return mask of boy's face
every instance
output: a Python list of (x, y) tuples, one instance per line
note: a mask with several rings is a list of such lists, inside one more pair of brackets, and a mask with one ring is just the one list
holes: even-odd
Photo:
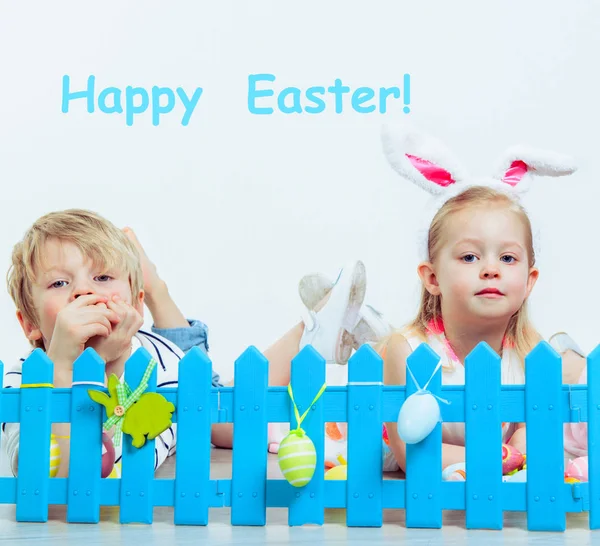
[(131, 305), (141, 314), (143, 313), (143, 290), (133, 302), (128, 275), (123, 272), (95, 267), (91, 259), (83, 255), (77, 246), (70, 242), (51, 238), (44, 245), (43, 254), (45, 258), (43, 263), (36, 266), (36, 280), (32, 287), (33, 303), (38, 316), (38, 324), (29, 323), (18, 310), (17, 316), (29, 341), (42, 340), (45, 348), (49, 347), (58, 313), (79, 296), (90, 294), (104, 296), (110, 300), (115, 295)]

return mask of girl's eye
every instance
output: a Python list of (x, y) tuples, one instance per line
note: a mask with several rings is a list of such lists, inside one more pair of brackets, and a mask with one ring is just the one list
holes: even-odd
[(464, 256), (461, 259), (467, 263), (472, 263), (476, 260), (476, 256), (472, 254), (468, 254)]
[(100, 275), (95, 278), (98, 282), (106, 282), (112, 279), (111, 278), (109, 275), (108, 275)]
[(59, 281), (56, 281), (50, 285), (50, 288), (61, 288), (67, 285), (67, 281), (61, 280), (57, 280)]
[(504, 263), (512, 263), (517, 260), (512, 256), (508, 255), (504, 255), (506, 256), (502, 256), (501, 259)]

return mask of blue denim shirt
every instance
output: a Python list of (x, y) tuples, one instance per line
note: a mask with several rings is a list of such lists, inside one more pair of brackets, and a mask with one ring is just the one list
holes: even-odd
[[(208, 327), (203, 323), (197, 320), (193, 320), (188, 319), (189, 328), (182, 327), (166, 329), (160, 328), (156, 328), (153, 324), (152, 331), (170, 341), (180, 348), (186, 355), (193, 347), (197, 346), (207, 354), (209, 349), (208, 342)], [(212, 374), (212, 386), (219, 387), (223, 386), (221, 382), (220, 377), (213, 369)]]

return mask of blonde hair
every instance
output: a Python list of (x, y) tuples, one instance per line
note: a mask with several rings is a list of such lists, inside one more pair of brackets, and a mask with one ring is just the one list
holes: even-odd
[[(73, 243), (81, 251), (82, 255), (91, 258), (95, 266), (111, 269), (117, 269), (128, 275), (134, 300), (143, 288), (143, 280), (139, 254), (135, 246), (120, 229), (96, 213), (80, 209), (70, 209), (62, 211), (50, 213), (38, 219), (25, 234), (22, 240), (15, 245), (12, 254), (12, 262), (7, 275), (8, 290), (17, 308), (22, 313), (24, 318), (34, 324), (38, 324), (39, 317), (33, 302), (32, 287), (36, 280), (37, 267), (44, 262), (45, 243), (51, 239)], [(43, 341), (31, 342), (34, 347), (43, 347)]]
[[(530, 267), (535, 266), (535, 256), (531, 224), (528, 216), (523, 207), (507, 194), (484, 186), (474, 186), (447, 200), (434, 217), (429, 228), (427, 249), (429, 261), (433, 263), (436, 259), (443, 245), (443, 236), (445, 225), (452, 216), (465, 209), (480, 206), (493, 206), (502, 207), (516, 214), (520, 219), (525, 227), (526, 237), (526, 249)], [(527, 299), (522, 306), (510, 319), (505, 335), (505, 340), (509, 346), (513, 347), (522, 363), (527, 355), (542, 338), (533, 326), (528, 316)], [(437, 322), (442, 319), (440, 296), (431, 294), (422, 285), (420, 304), (416, 318), (403, 329), (402, 333), (416, 335), (425, 341), (427, 337), (428, 327), (431, 321)]]

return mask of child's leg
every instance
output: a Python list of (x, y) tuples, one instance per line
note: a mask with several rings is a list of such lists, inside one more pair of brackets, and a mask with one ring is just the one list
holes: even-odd
[[(386, 319), (383, 314), (373, 307), (365, 303), (361, 308), (358, 322), (351, 334), (354, 349), (357, 350), (364, 344), (371, 343), (376, 343), (390, 335), (393, 331), (393, 327)], [(311, 310), (331, 291), (338, 281), (333, 281), (323, 274), (315, 273), (304, 276), (301, 280), (298, 287), (301, 300), (307, 309)], [(350, 356), (351, 351), (345, 355), (344, 361), (339, 363), (345, 364)]]
[[(343, 335), (346, 330), (351, 329), (356, 325), (366, 290), (366, 277), (363, 263), (357, 262), (344, 270), (334, 289), (317, 305), (314, 313), (304, 322), (297, 324), (263, 352), (269, 363), (269, 373), (268, 384), (272, 386), (285, 386), (290, 382), (291, 362), (304, 347), (310, 344), (329, 363), (335, 363), (336, 359), (346, 350), (345, 344), (352, 339)], [(213, 425), (212, 442), (219, 447), (231, 447), (233, 427), (229, 425)], [(285, 433), (285, 426), (273, 425), (269, 432), (269, 443), (278, 443)], [(233, 386), (235, 381), (231, 380), (226, 386)], [(342, 368), (336, 364), (335, 368)]]
[[(351, 330), (356, 326), (366, 290), (366, 278), (363, 264), (358, 262), (344, 269), (336, 286), (314, 308), (315, 313), (307, 320), (296, 325), (263, 352), (269, 363), (269, 385), (284, 386), (290, 382), (291, 360), (307, 345), (312, 345), (315, 350), (324, 357), (329, 364), (338, 363), (336, 356), (345, 351), (344, 343), (353, 341), (343, 336), (344, 331)], [(233, 385), (233, 381), (227, 385)]]
[(566, 333), (560, 332), (550, 336), (549, 343), (562, 357), (562, 366), (563, 384), (575, 384), (579, 383), (587, 362), (585, 355), (582, 350), (572, 338)]

